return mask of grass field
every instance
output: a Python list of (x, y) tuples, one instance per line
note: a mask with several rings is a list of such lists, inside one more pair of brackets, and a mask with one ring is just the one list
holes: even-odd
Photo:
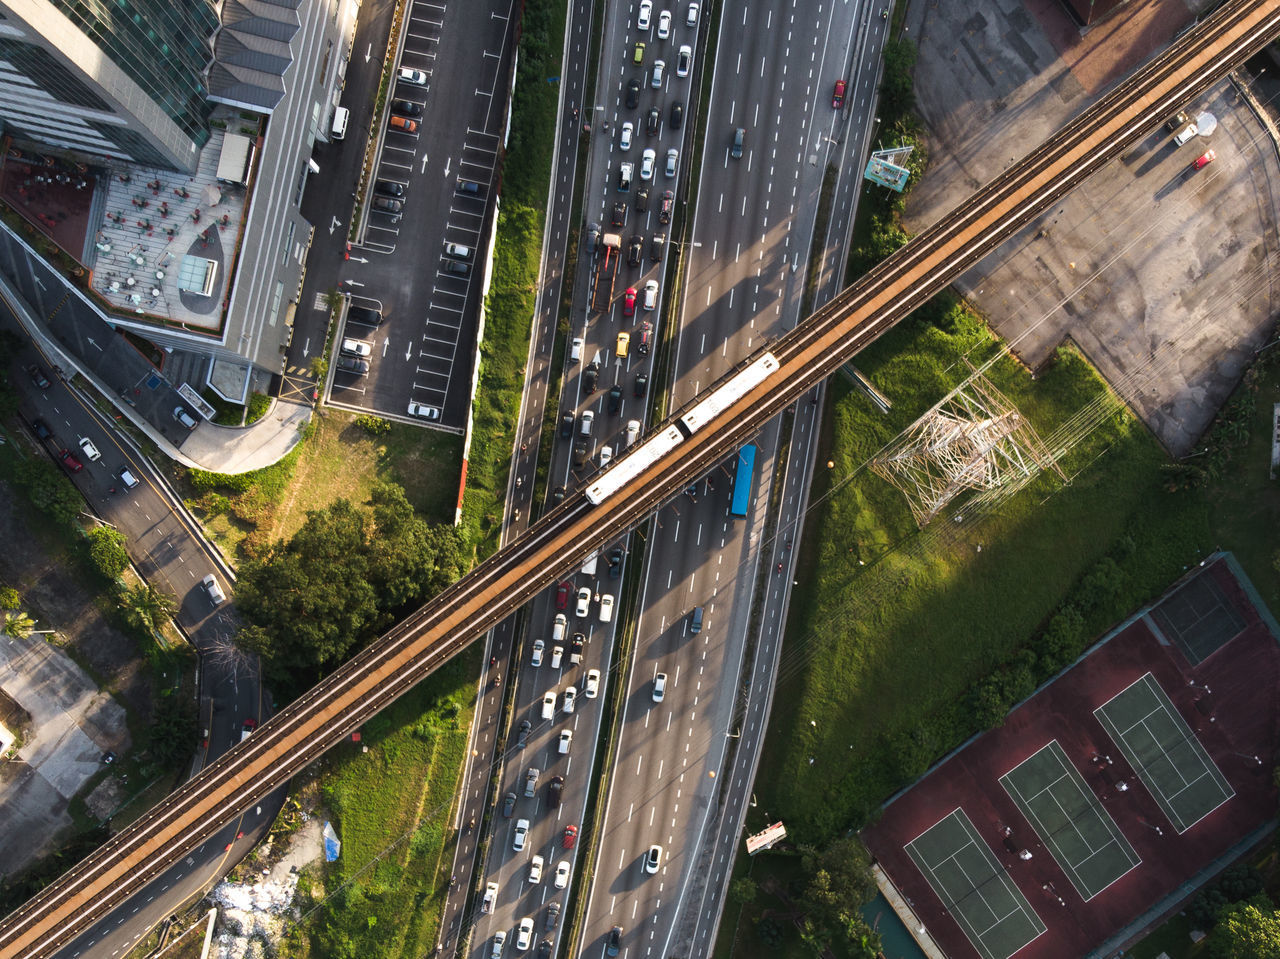
[[(996, 342), (973, 317), (939, 310), (933, 326), (910, 320), (859, 357), (858, 365), (895, 404), (889, 416), (882, 415), (841, 377), (833, 378), (818, 463), (835, 462), (831, 471), (820, 467), (799, 562), (777, 694), (747, 832), (780, 818), (796, 842), (821, 844), (874, 816), (879, 804), (978, 728), (970, 706), (973, 688), (993, 672), (1024, 664), (1033, 686), (1048, 661), (1037, 662), (1041, 628), (1067, 604), (1079, 614), (1081, 645), (1166, 588), (1192, 561), (1218, 547), (1234, 551), (1269, 604), (1280, 600), (1273, 531), (1280, 518), (1280, 492), (1268, 478), (1271, 402), (1280, 400), (1280, 372), (1269, 368), (1248, 390), (1257, 396), (1248, 442), (1234, 451), (1218, 479), (1203, 489), (1166, 492), (1166, 455), (1142, 425), (1123, 410), (1087, 436), (1062, 463), (1068, 482), (1046, 475), (975, 523), (947, 519), (917, 533), (902, 495), (862, 467), (867, 458), (966, 375), (956, 361), (966, 350), (976, 363), (996, 349)], [(1008, 358), (998, 361), (989, 376), (1045, 436), (1106, 387), (1080, 355), (1066, 348), (1035, 378)], [(727, 908), (718, 955), (756, 955), (767, 946), (753, 935), (755, 922), (780, 903), (762, 891), (753, 905)], [(764, 891), (786, 854), (739, 863), (734, 876), (750, 873)], [(782, 954), (799, 956), (804, 948), (789, 931)]]

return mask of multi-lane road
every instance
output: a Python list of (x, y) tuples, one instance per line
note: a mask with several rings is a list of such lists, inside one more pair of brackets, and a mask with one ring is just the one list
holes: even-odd
[[(728, 403), (598, 506), (576, 493), (519, 537), (311, 691), (19, 910), (0, 924), (0, 951), (22, 957), (42, 955), (117, 904), (125, 891), (165, 869), (258, 797), (361, 724), (480, 634), (581, 563), (583, 556), (638, 524), (724, 460), (726, 456), (850, 357), (1029, 222), (1102, 165), (1110, 161), (1189, 99), (1280, 32), (1280, 10), (1264, 0), (1238, 0), (1225, 6), (1049, 140), (978, 191), (970, 201), (943, 218), (769, 348), (778, 370), (739, 399)], [(629, 459), (649, 453), (644, 444), (616, 465), (626, 473)]]

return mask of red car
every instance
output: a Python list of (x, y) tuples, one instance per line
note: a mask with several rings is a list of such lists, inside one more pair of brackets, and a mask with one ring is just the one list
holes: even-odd
[(572, 592), (572, 585), (567, 581), (560, 583), (557, 589), (556, 600), (556, 608), (559, 610), (565, 610), (568, 605), (570, 596)]
[(673, 191), (668, 190), (662, 194), (661, 203), (659, 214), (659, 221), (662, 225), (670, 222), (674, 199)]
[(574, 848), (577, 836), (577, 829), (576, 825), (567, 825), (564, 830), (563, 839), (563, 848), (568, 849)]
[(1199, 170), (1210, 163), (1216, 158), (1216, 154), (1214, 150), (1210, 149), (1194, 161), (1192, 165), (1192, 170)]
[(846, 81), (842, 80), (836, 80), (832, 98), (832, 105), (833, 109), (839, 109), (843, 106), (846, 88)]
[(623, 315), (627, 317), (634, 316), (637, 293), (636, 287), (629, 287), (625, 292), (623, 304)]
[(69, 450), (64, 448), (59, 453), (59, 458), (66, 468), (73, 473), (83, 470), (83, 465)]

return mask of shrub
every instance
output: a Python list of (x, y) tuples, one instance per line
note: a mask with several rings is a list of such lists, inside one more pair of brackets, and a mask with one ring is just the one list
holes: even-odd
[(387, 434), (391, 431), (392, 426), (391, 422), (383, 418), (377, 416), (366, 414), (361, 414), (356, 417), (355, 422), (367, 432), (375, 436)]
[(107, 526), (100, 526), (88, 531), (87, 538), (89, 558), (96, 571), (109, 581), (117, 579), (129, 565), (129, 557), (125, 546), (126, 538), (116, 530)]

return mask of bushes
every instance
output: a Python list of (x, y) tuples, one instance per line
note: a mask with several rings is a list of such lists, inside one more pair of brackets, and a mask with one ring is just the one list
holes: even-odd
[(385, 435), (391, 431), (392, 425), (390, 421), (380, 417), (368, 414), (361, 414), (355, 417), (355, 423), (365, 430), (369, 434), (374, 436)]
[(1187, 917), (1197, 929), (1212, 930), (1224, 908), (1232, 904), (1250, 899), (1263, 891), (1264, 887), (1262, 877), (1254, 867), (1247, 863), (1239, 863), (1228, 868), (1212, 883), (1203, 888), (1186, 910)]
[(129, 558), (126, 548), (126, 538), (115, 529), (107, 526), (100, 526), (92, 529), (86, 535), (88, 556), (93, 567), (105, 580), (112, 581), (117, 579), (129, 565)]

